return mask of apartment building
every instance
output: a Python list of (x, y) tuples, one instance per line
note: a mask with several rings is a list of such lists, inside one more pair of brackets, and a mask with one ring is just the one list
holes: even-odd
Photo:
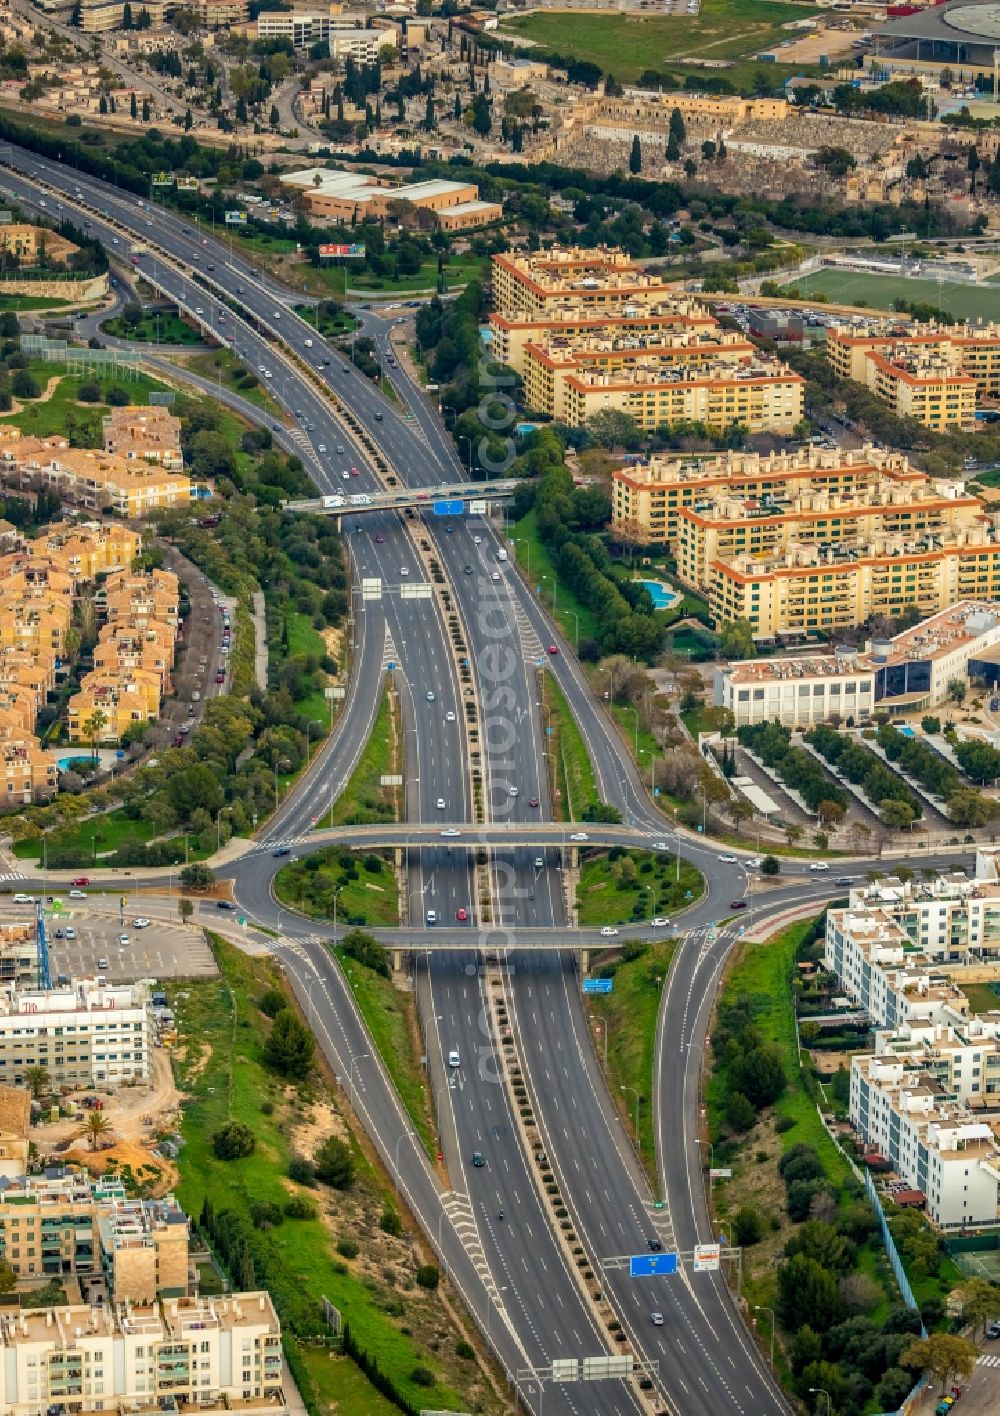
[(40, 984), (38, 955), (37, 926), (35, 919), (26, 917), (19, 920), (5, 920), (0, 923), (0, 983), (14, 983), (21, 987), (32, 987)]
[(565, 377), (564, 422), (577, 428), (600, 411), (614, 410), (629, 414), (644, 431), (685, 421), (698, 422), (720, 432), (738, 423), (752, 432), (792, 432), (803, 415), (804, 378), (777, 359), (762, 355), (742, 358), (732, 363), (715, 360), (699, 366), (653, 358), (625, 373), (606, 374), (594, 369), (581, 369)]
[(646, 369), (667, 371), (673, 367), (688, 369), (693, 375), (698, 369), (718, 369), (726, 365), (743, 365), (754, 362), (755, 347), (739, 334), (721, 331), (707, 331), (622, 335), (614, 323), (606, 334), (569, 337), (549, 332), (523, 347), (522, 364), (525, 403), (531, 411), (548, 415), (561, 422), (568, 421), (570, 400), (568, 392), (573, 375), (595, 373), (615, 383), (637, 380)]
[(557, 308), (571, 309), (580, 315), (615, 315), (623, 313), (626, 306), (641, 306), (669, 299), (674, 293), (661, 277), (647, 274), (622, 249), (602, 248), (555, 248), (538, 251), (497, 254), (492, 258), (491, 281), (494, 311), (507, 318), (544, 317)]
[(185, 475), (138, 458), (128, 459), (104, 451), (70, 448), (64, 439), (56, 437), (41, 439), (17, 437), (16, 430), (4, 428), (0, 445), (0, 484), (23, 490), (47, 489), (57, 492), (63, 501), (90, 510), (111, 510), (123, 516), (137, 518), (156, 510), (189, 505), (194, 495), (192, 483)]
[(0, 740), (0, 808), (11, 809), (50, 799), (58, 792), (58, 768), (56, 756), (42, 748), (33, 736), (26, 734), (21, 738), (13, 737)]
[[(117, 625), (107, 625), (102, 629), (94, 653), (94, 671), (107, 675), (114, 675), (142, 673), (154, 675), (159, 685), (159, 698), (172, 692), (172, 670), (175, 654), (175, 633), (169, 625), (147, 621), (141, 629)], [(160, 707), (158, 699), (155, 711)]]
[(112, 625), (140, 626), (151, 620), (177, 628), (180, 623), (179, 581), (173, 572), (156, 569), (148, 572), (124, 572), (111, 576), (96, 597), (99, 616)]
[(73, 1410), (177, 1414), (180, 1410), (207, 1413), (239, 1411), (283, 1416), (287, 1410), (282, 1391), (283, 1364), (280, 1326), (270, 1295), (262, 1291), (209, 1299), (172, 1297), (155, 1304), (121, 1303), (97, 1307), (78, 1305), (13, 1312), (0, 1318), (0, 1346), (5, 1374), (5, 1410), (12, 1416), (44, 1416), (54, 1404)]
[(776, 501), (808, 490), (849, 497), (876, 486), (903, 491), (926, 480), (927, 475), (910, 466), (904, 454), (867, 444), (856, 450), (829, 450), (809, 446), (765, 455), (735, 451), (712, 454), (656, 454), (641, 462), (616, 467), (612, 475), (612, 525), (618, 535), (639, 543), (670, 543), (676, 538), (678, 510), (709, 502), (721, 492)]
[(14, 984), (0, 985), (0, 1084), (22, 1085), (27, 1068), (38, 1065), (46, 1068), (54, 1085), (114, 1087), (128, 1081), (149, 1079), (151, 1064), (152, 1031), (149, 992), (144, 983), (109, 985), (91, 980), (77, 980), (69, 985), (48, 990), (20, 989)]
[(969, 430), (974, 428), (978, 386), (972, 376), (961, 371), (954, 356), (903, 350), (890, 353), (870, 352), (865, 356), (865, 384), (898, 417), (912, 420), (937, 431), (954, 428)]
[(898, 318), (857, 322), (829, 329), (826, 343), (827, 358), (838, 376), (866, 383), (866, 358), (874, 352), (910, 351), (916, 353), (954, 355), (958, 369), (974, 378), (980, 395), (1000, 396), (1000, 324), (993, 322), (965, 322), (945, 325), (915, 324)]
[(21, 1279), (37, 1276), (103, 1277), (111, 1302), (152, 1303), (159, 1297), (187, 1295), (189, 1289), (188, 1220), (171, 1194), (159, 1200), (129, 1200), (121, 1181), (112, 1174), (93, 1181), (85, 1173), (56, 1165), (39, 1175), (27, 1175), (25, 1166), (0, 1192), (0, 1252)]
[[(958, 1099), (926, 1064), (936, 1055), (919, 1048), (910, 1056), (902, 1039), (898, 1050), (875, 1056), (857, 1056), (852, 1059), (849, 1115), (868, 1151), (885, 1158), (923, 1199), (928, 1217), (944, 1230), (996, 1223), (999, 1216), (1000, 1154), (994, 1119), (974, 1113), (968, 1104)], [(972, 1046), (971, 1056), (986, 1055)]]
[(144, 675), (140, 671), (124, 670), (119, 673), (107, 674), (96, 671), (86, 676), (79, 692), (70, 698), (67, 707), (67, 736), (71, 743), (117, 745), (129, 729), (155, 719), (158, 713), (150, 708), (158, 693), (158, 684), (154, 675)]
[(30, 1150), (29, 1134), (30, 1130), (31, 1096), (26, 1089), (0, 1085), (0, 1178), (10, 1181), (26, 1173)]
[[(29, 546), (32, 557), (65, 573), (75, 590), (82, 581), (93, 581), (99, 576), (115, 571), (129, 569), (142, 550), (142, 538), (137, 532), (117, 522), (62, 522), (52, 525)], [(51, 575), (47, 573), (45, 582), (51, 585)]]
[(138, 407), (130, 405), (111, 409), (102, 422), (104, 450), (128, 461), (143, 461), (155, 463), (170, 471), (183, 471), (183, 454), (181, 446), (181, 421), (165, 407), (155, 405)]
[(886, 640), (869, 640), (863, 653), (852, 647), (838, 647), (830, 654), (745, 660), (717, 666), (714, 672), (714, 702), (732, 711), (736, 725), (774, 721), (797, 729), (832, 720), (865, 723), (876, 707), (925, 711), (948, 699), (950, 682), (1000, 666), (1000, 617), (994, 604), (965, 600)]
[(489, 317), (490, 344), (494, 357), (520, 374), (525, 373), (525, 350), (528, 345), (540, 344), (549, 339), (567, 341), (572, 348), (575, 341), (611, 336), (621, 340), (640, 340), (672, 335), (718, 334), (721, 327), (708, 310), (689, 297), (672, 295), (649, 304), (623, 305), (617, 314), (606, 316), (580, 310), (573, 299), (558, 303), (542, 313), (522, 311), (504, 315), (494, 310)]
[[(123, 27), (125, 0), (82, 0), (79, 26), (84, 34), (106, 33)], [(131, 7), (134, 19), (144, 12), (148, 15), (152, 26), (162, 25), (167, 7), (167, 0), (136, 0), (136, 4)]]

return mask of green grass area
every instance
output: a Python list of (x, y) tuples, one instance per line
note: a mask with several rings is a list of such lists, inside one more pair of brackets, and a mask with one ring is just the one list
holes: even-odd
[(335, 338), (351, 332), (358, 327), (358, 321), (341, 308), (334, 317), (324, 311), (320, 312), (318, 306), (312, 305), (295, 306), (295, 312), (304, 320), (315, 327), (319, 336), (323, 338)]
[[(354, 1337), (413, 1405), (460, 1409), (464, 1403), (456, 1389), (439, 1381), (427, 1390), (411, 1381), (416, 1366), (426, 1365), (439, 1375), (444, 1357), (428, 1351), (404, 1329), (415, 1324), (408, 1309), (416, 1306), (418, 1290), (403, 1304), (396, 1295), (394, 1265), (370, 1270), (341, 1261), (334, 1251), (333, 1234), (322, 1218), (287, 1220), (273, 1228), (252, 1230), (248, 1218), (251, 1205), (266, 1201), (282, 1207), (299, 1188), (286, 1178), (295, 1128), (314, 1116), (314, 1103), (329, 1100), (313, 1081), (292, 1087), (264, 1066), (261, 1049), (269, 1026), (255, 1004), (266, 988), (281, 988), (281, 973), (271, 959), (249, 958), (214, 935), (212, 944), (223, 978), (192, 982), (172, 997), (183, 1043), (175, 1055), (176, 1079), (186, 1098), (183, 1114), (178, 1199), (189, 1214), (197, 1217), (209, 1195), (216, 1215), (227, 1209), (246, 1219), (255, 1264), (281, 1315), (286, 1352), (322, 1393), (329, 1410), (358, 1414), (388, 1410), (350, 1361), (332, 1360), (328, 1346), (307, 1340), (324, 1332), (318, 1304), (324, 1294), (349, 1320)], [(337, 1197), (335, 1212), (338, 1226), (344, 1213), (345, 1234), (361, 1242), (363, 1257), (377, 1258), (376, 1226), (358, 1223), (382, 1206), (380, 1185), (359, 1153), (357, 1178), (351, 1191)], [(238, 1161), (221, 1162), (214, 1153), (211, 1135), (231, 1118), (250, 1126), (257, 1140), (254, 1154)]]
[[(321, 635), (313, 626), (310, 616), (300, 612), (291, 611), (286, 616), (287, 650), (288, 656), (303, 655), (321, 659), (327, 654), (326, 644)], [(306, 721), (321, 725), (322, 733), (315, 733), (312, 737), (313, 742), (330, 730), (332, 718), (332, 704), (321, 689), (295, 701), (296, 708)]]
[(994, 986), (988, 983), (974, 983), (968, 984), (963, 982), (962, 989), (969, 1001), (970, 1012), (974, 1014), (995, 1011), (1000, 1011), (1000, 994)]
[(975, 318), (1000, 319), (1000, 286), (974, 285), (926, 279), (876, 275), (860, 272), (822, 269), (788, 282), (806, 298), (819, 291), (831, 303), (869, 306), (875, 309), (891, 310), (895, 299), (900, 298), (941, 308), (957, 319)]
[[(613, 992), (608, 995), (595, 995), (586, 999), (588, 1014), (600, 1020), (600, 1029), (595, 1029), (598, 1054), (603, 1057), (606, 1029), (608, 1077), (612, 1096), (628, 1098), (627, 1121), (653, 1180), (657, 1184), (651, 1099), (656, 1025), (661, 995), (676, 944), (665, 940), (642, 945), (642, 953), (638, 957), (608, 965), (598, 970), (599, 977), (613, 977)], [(638, 1132), (635, 1128), (635, 1092), (639, 1093)], [(623, 1094), (619, 1089), (623, 1086), (630, 1088)]]
[[(526, 577), (548, 612), (553, 612), (553, 588), (557, 583), (557, 576), (548, 551), (538, 537), (534, 510), (514, 524), (510, 538), (519, 565), (524, 567)], [(593, 612), (574, 599), (560, 582), (555, 595), (554, 618), (570, 643), (577, 644), (577, 626), (580, 639), (596, 637), (597, 622)]]
[(583, 861), (576, 896), (580, 926), (603, 926), (646, 920), (682, 909), (700, 897), (704, 888), (703, 877), (694, 866), (682, 859), (678, 873), (676, 856), (640, 851), (625, 851), (615, 859), (603, 854)]
[(108, 335), (138, 343), (148, 343), (170, 345), (199, 345), (203, 343), (201, 334), (188, 323), (175, 314), (146, 313), (137, 325), (129, 325), (120, 317), (109, 319), (102, 327)]
[(285, 416), (283, 409), (266, 388), (263, 377), (250, 370), (228, 349), (222, 348), (192, 356), (183, 356), (183, 367), (234, 392), (283, 421)]
[[(58, 849), (85, 851), (97, 857), (114, 852), (125, 844), (147, 844), (157, 833), (153, 823), (128, 817), (121, 808), (111, 812), (85, 818), (74, 824), (48, 833), (48, 849), (50, 856)], [(42, 841), (40, 837), (25, 839), (14, 843), (14, 854), (18, 859), (42, 860)]]
[(65, 308), (78, 305), (79, 303), (60, 298), (7, 295), (0, 294), (0, 312), (12, 311), (23, 312)]
[(24, 404), (19, 412), (0, 415), (0, 426), (16, 426), (24, 433), (41, 437), (73, 434), (77, 446), (96, 447), (102, 446), (101, 421), (109, 409), (106, 403), (79, 404), (77, 397), (81, 384), (98, 382), (104, 396), (110, 388), (119, 387), (127, 391), (133, 404), (148, 404), (150, 392), (165, 388), (162, 383), (140, 372), (129, 370), (88, 372), (81, 375), (69, 373), (64, 365), (32, 361), (29, 366), (43, 394), (51, 380), (57, 380), (51, 396), (43, 400), (16, 400)]
[[(792, 985), (797, 947), (813, 928), (811, 919), (793, 924), (762, 944), (743, 942), (734, 950), (722, 992), (722, 1001), (731, 1003), (744, 996), (753, 1000), (755, 1024), (764, 1041), (775, 1043), (782, 1051), (788, 1086), (774, 1107), (778, 1116), (790, 1119), (794, 1125), (779, 1136), (784, 1151), (800, 1141), (813, 1146), (820, 1156), (828, 1178), (840, 1188), (852, 1175), (847, 1163), (823, 1127), (814, 1102), (807, 1090), (797, 1056)], [(721, 1077), (713, 1075), (706, 1089), (710, 1130), (717, 1146), (726, 1133), (722, 1116), (725, 1098)]]
[(550, 780), (553, 788), (554, 815), (556, 820), (577, 821), (583, 819), (583, 811), (587, 806), (600, 800), (590, 756), (576, 720), (569, 708), (564, 694), (552, 674), (544, 674), (542, 683), (543, 701), (549, 709), (545, 719), (548, 738)]
[[(438, 271), (436, 256), (422, 264), (420, 271), (412, 275), (403, 275), (396, 278), (380, 276), (364, 268), (348, 269), (347, 280), (350, 290), (403, 293), (428, 290), (433, 291), (437, 289)], [(444, 277), (448, 290), (458, 289), (474, 279), (478, 279), (483, 273), (486, 262), (481, 257), (456, 257), (444, 265)]]
[(399, 820), (400, 789), (381, 787), (381, 776), (401, 771), (401, 750), (397, 745), (397, 729), (387, 683), (384, 687), (379, 709), (367, 744), (343, 792), (331, 809), (318, 820), (317, 827), (347, 824), (371, 824), (381, 821)]
[(346, 956), (339, 948), (337, 953), (367, 1028), (412, 1123), (429, 1155), (435, 1155), (435, 1136), (429, 1098), (420, 1061), (421, 1048), (411, 995), (403, 994), (392, 982)]
[(677, 73), (706, 71), (682, 62), (694, 58), (732, 61), (718, 72), (742, 91), (744, 83), (763, 68), (776, 86), (792, 73), (802, 72), (802, 66), (754, 63), (753, 55), (769, 50), (783, 38), (794, 38), (802, 32), (782, 30), (783, 26), (816, 13), (815, 7), (760, 0), (702, 0), (699, 15), (643, 16), (542, 12), (501, 21), (501, 35), (519, 34), (561, 55), (596, 64), (622, 82), (634, 80), (646, 69)]
[(335, 891), (338, 922), (387, 927), (397, 927), (399, 923), (398, 892), (395, 875), (391, 867), (376, 856), (359, 858), (346, 849), (330, 848), (284, 866), (275, 877), (274, 888), (279, 901), (314, 918), (333, 919)]

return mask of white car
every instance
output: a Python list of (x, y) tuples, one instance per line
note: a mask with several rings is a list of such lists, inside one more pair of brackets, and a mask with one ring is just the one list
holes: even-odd
[(150, 919), (143, 917), (133, 920), (133, 927), (136, 929), (143, 929), (150, 926)]
[(456, 1068), (460, 1067), (460, 1054), (458, 1050), (453, 1048), (449, 1051), (448, 1058), (448, 1066), (452, 1068)]
[(431, 703), (435, 701), (435, 693), (429, 689), (426, 693), (426, 701), (431, 702)]
[(584, 832), (577, 832), (570, 835), (570, 840), (574, 842), (585, 842), (589, 840), (588, 834)]
[(651, 1312), (651, 1321), (654, 1326), (661, 1327), (664, 1325), (664, 1319), (662, 1313), (658, 1312)]
[(348, 470), (344, 469), (341, 474), (343, 480), (348, 481), (350, 480), (350, 474)]
[(491, 580), (494, 582), (499, 582), (501, 578), (499, 571), (495, 570), (491, 572)]
[(617, 928), (610, 926), (606, 926), (601, 929), (600, 933), (602, 937), (616, 937), (619, 932)]
[(658, 841), (653, 843), (652, 848), (653, 850), (669, 851), (670, 847), (668, 843), (664, 841)]
[(810, 864), (809, 869), (813, 872), (825, 872), (829, 871), (830, 867), (828, 863), (823, 861), (816, 861), (811, 863)]
[(460, 837), (461, 833), (459, 829), (453, 827), (445, 829), (441, 833), (442, 838), (456, 838)]
[(86, 899), (87, 895), (84, 890), (78, 888), (69, 890), (69, 897), (73, 899)]
[(317, 451), (322, 454), (325, 454), (327, 450), (325, 444), (319, 443), (317, 449)]
[(721, 863), (734, 864), (738, 864), (738, 856), (731, 854), (719, 854), (718, 859)]
[(13, 902), (19, 904), (34, 904), (35, 901), (33, 896), (20, 892), (13, 895)]
[(664, 928), (669, 927), (670, 922), (668, 918), (664, 917), (654, 917), (651, 921), (651, 927), (656, 928)]
[(756, 870), (761, 868), (763, 863), (763, 858), (758, 857), (745, 861), (746, 868)]
[(509, 797), (515, 798), (518, 796), (519, 790), (516, 786), (509, 786)]
[(129, 945), (130, 941), (128, 934), (123, 933), (119, 935), (118, 940), (119, 947), (123, 947)]
[(409, 574), (409, 568), (405, 566), (400, 568), (400, 575), (406, 578)]
[(445, 809), (446, 805), (445, 799), (439, 797), (436, 802), (436, 808), (440, 810)]
[(450, 710), (446, 713), (446, 722), (452, 723), (456, 721), (456, 715), (454, 711)]

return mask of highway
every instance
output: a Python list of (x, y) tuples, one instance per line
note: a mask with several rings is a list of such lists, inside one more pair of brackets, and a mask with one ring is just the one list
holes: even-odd
[[(418, 951), (431, 941), (427, 910), (452, 935), (459, 910), (468, 911), (493, 946), (501, 929), (513, 951), (495, 979), (479, 973), (476, 935), (465, 952), (432, 954), (418, 976), (430, 1065), (454, 1194), (443, 1196), (365, 1033), (342, 975), (322, 942), (331, 932), (277, 909), (269, 892), (279, 843), (301, 840), (342, 787), (370, 732), (386, 664), (396, 663), (405, 746), (408, 815), (418, 821), (522, 827), (550, 815), (538, 703), (538, 660), (556, 676), (582, 729), (603, 798), (621, 810), (625, 824), (658, 840), (666, 830), (613, 726), (590, 691), (581, 669), (509, 563), (498, 561), (495, 533), (486, 522), (463, 517), (451, 528), (383, 513), (346, 525), (355, 583), (376, 576), (387, 590), (378, 600), (354, 599), (352, 685), (335, 730), (304, 779), (261, 834), (262, 850), (230, 867), (236, 897), (253, 917), (288, 936), (276, 948), (365, 1128), (402, 1188), (508, 1370), (611, 1350), (556, 1241), (494, 1062), (494, 988), (504, 995), (546, 1145), (592, 1261), (644, 1248), (651, 1230), (650, 1193), (594, 1059), (569, 955), (516, 952), (519, 939), (566, 923), (556, 858), (545, 845), (521, 844), (493, 852), (491, 889), (479, 900), (466, 853), (425, 842), (409, 878), (409, 921), (395, 938)], [(454, 482), (463, 472), (433, 410), (402, 369), (391, 370), (405, 413), (352, 367), (324, 361), (314, 333), (247, 264), (167, 211), (152, 218), (141, 200), (13, 148), (6, 156), (27, 178), (4, 171), (0, 184), (28, 203), (39, 176), (70, 200), (86, 197), (92, 233), (127, 255), (126, 227), (167, 253), (180, 270), (154, 252), (139, 257), (145, 276), (232, 345), (294, 417), (321, 496), (341, 490), (343, 467), (358, 467), (358, 491), (377, 490), (375, 441), (388, 465), (410, 489)], [(784, 1412), (788, 1409), (722, 1284), (707, 1274), (638, 1284), (617, 1273), (606, 1284), (637, 1353), (659, 1363), (659, 1399), (671, 1413)], [(707, 1234), (696, 1145), (698, 1068), (711, 994), (729, 932), (704, 953), (696, 926), (721, 914), (746, 883), (741, 866), (719, 861), (716, 847), (682, 838), (679, 848), (705, 873), (708, 895), (685, 919), (690, 931), (673, 968), (664, 1006), (671, 1023), (683, 998), (678, 1049), (667, 1029), (656, 1085), (665, 1238)], [(630, 1412), (640, 1409), (634, 1390), (618, 1381), (546, 1387), (544, 1412)], [(799, 879), (786, 887), (789, 897), (829, 895), (829, 878)], [(337, 417), (316, 384), (328, 387), (351, 412)], [(390, 322), (365, 316), (384, 346)], [(544, 1404), (534, 1388), (521, 1396), (534, 1411)], [(431, 557), (443, 568), (443, 587), (429, 577)], [(403, 591), (419, 583), (431, 588), (428, 600)], [(665, 1313), (662, 1329), (649, 1323), (653, 1307)], [(483, 1169), (471, 1165), (475, 1149), (488, 1158)], [(446, 1064), (453, 1047), (462, 1059), (456, 1069)]]

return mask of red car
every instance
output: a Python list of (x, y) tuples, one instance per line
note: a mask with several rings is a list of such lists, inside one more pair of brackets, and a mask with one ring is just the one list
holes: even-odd
[(463, 907), (459, 907), (456, 912), (456, 919), (460, 922), (466, 922), (468, 919), (468, 915), (467, 910)]
[(216, 673), (215, 680), (216, 684), (224, 684), (225, 680), (225, 676), (223, 672)]
[(353, 477), (359, 477), (359, 469), (356, 467), (350, 467), (350, 475)]
[(533, 808), (537, 808), (539, 805), (539, 801), (536, 797), (531, 797), (528, 802), (529, 807)]
[(180, 735), (176, 735), (172, 740), (171, 746), (174, 748), (181, 748), (184, 744), (184, 738)]
[(75, 887), (83, 887), (88, 886), (91, 882), (89, 877), (83, 876), (72, 879), (71, 884)]
[(549, 646), (548, 651), (550, 655), (554, 656), (558, 654), (558, 650), (557, 646), (553, 644)]

